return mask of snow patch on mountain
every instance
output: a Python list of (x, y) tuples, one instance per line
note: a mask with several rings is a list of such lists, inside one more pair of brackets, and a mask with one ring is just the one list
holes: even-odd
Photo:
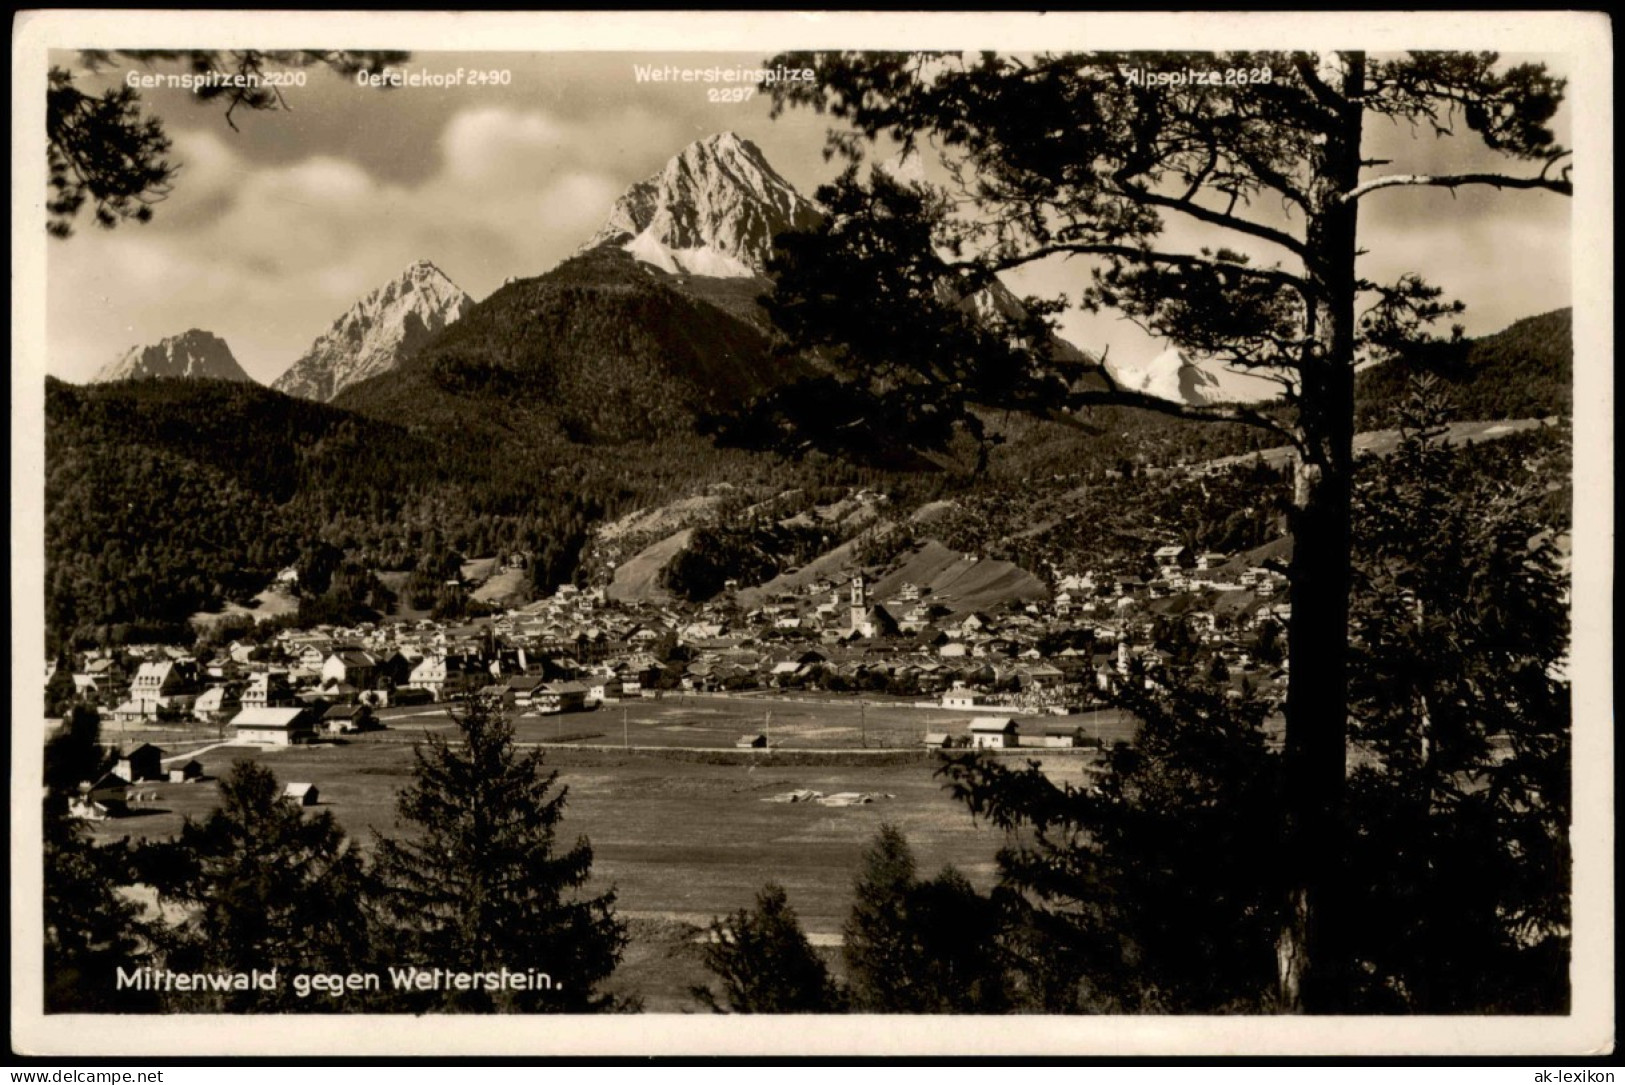
[(179, 335), (168, 337), (153, 345), (133, 347), (109, 363), (92, 379), (93, 383), (142, 378), (178, 378), (215, 379), (252, 382), (252, 378), (242, 369), (224, 340), (206, 330), (192, 329)]
[(335, 321), (292, 366), (274, 381), (271, 387), (289, 394), (320, 401), (331, 401), (343, 388), (391, 370), (416, 354), (435, 334), (467, 314), (476, 302), (431, 263), (420, 259), (391, 281), (363, 298)]
[(1107, 363), (1114, 381), (1127, 389), (1190, 405), (1202, 405), (1224, 402), (1255, 402), (1273, 398), (1282, 392), (1279, 385), (1263, 377), (1233, 370), (1211, 360), (1190, 361), (1176, 348), (1170, 348), (1143, 365), (1113, 361)]
[(603, 227), (582, 247), (586, 249), (616, 243), (635, 258), (667, 271), (727, 278), (755, 277), (765, 272), (776, 234), (813, 228), (820, 219), (819, 209), (773, 169), (755, 144), (727, 131), (690, 144), (649, 179), (632, 186), (614, 205)]
[(735, 257), (709, 247), (671, 249), (646, 231), (639, 234), (622, 247), (638, 260), (672, 274), (689, 274), (723, 278), (752, 278), (759, 272)]
[(1177, 348), (1169, 348), (1143, 366), (1122, 365), (1109, 363), (1113, 378), (1126, 389), (1168, 400), (1190, 404), (1207, 404), (1213, 402), (1218, 381), (1213, 375), (1188, 361)]

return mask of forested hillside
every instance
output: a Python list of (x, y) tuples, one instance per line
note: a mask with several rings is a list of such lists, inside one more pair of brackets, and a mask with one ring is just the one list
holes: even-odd
[[(186, 616), (253, 597), (280, 568), (325, 552), (354, 566), (344, 583), (365, 586), (360, 570), (416, 572), (429, 579), (456, 556), (530, 550), (538, 588), (576, 577), (594, 523), (730, 482), (749, 501), (799, 487), (869, 487), (889, 494), (898, 513), (945, 496), (959, 500), (930, 530), (958, 549), (1011, 558), (1034, 571), (1075, 564), (1079, 553), (1128, 553), (1150, 534), (1176, 532), (1189, 544), (1230, 549), (1256, 545), (1275, 531), (1276, 509), (1225, 493), (1222, 479), (1203, 484), (1191, 508), (1157, 511), (1186, 492), (1144, 476), (1143, 469), (1253, 451), (1273, 442), (1259, 429), (1185, 421), (1127, 408), (1095, 408), (1068, 425), (990, 413), (984, 421), (1002, 439), (983, 474), (974, 473), (975, 453), (918, 459), (911, 470), (881, 470), (813, 456), (802, 463), (715, 445), (695, 430), (705, 412), (741, 405), (784, 376), (754, 299), (765, 280), (714, 282), (646, 269), (615, 250), (597, 250), (567, 262), (545, 277), (508, 284), (399, 371), (354, 386), (326, 406), (242, 382), (149, 379), (82, 387), (47, 380), (47, 621), (49, 642), (183, 634)], [(1442, 375), (1461, 418), (1567, 414), (1572, 367), (1568, 309), (1519, 322), (1498, 334), (1427, 359), (1425, 368)], [(1359, 376), (1362, 429), (1386, 423), (1404, 388), (1405, 370), (1390, 365)], [(780, 567), (806, 560), (805, 548), (771, 538)], [(354, 597), (310, 613), (348, 612), (383, 594), (357, 590)]]
[(642, 265), (617, 249), (600, 248), (573, 258), (542, 277), (509, 283), (398, 371), (348, 389), (334, 402), (362, 413), (424, 427), (459, 424), (504, 432), (528, 444), (561, 440), (597, 444), (664, 438), (691, 431), (697, 413), (729, 408), (775, 385), (782, 376), (765, 326), (736, 315), (753, 303), (736, 288), (711, 300), (682, 279)]
[(1443, 382), (1457, 419), (1499, 419), (1572, 415), (1573, 406), (1573, 368), (1572, 309), (1561, 309), (1515, 322), (1502, 331), (1483, 338), (1421, 350), (1403, 363), (1381, 365), (1358, 374), (1356, 387), (1358, 429), (1391, 428), (1396, 407), (1402, 402), (1409, 376), (1418, 372), (1432, 373)]

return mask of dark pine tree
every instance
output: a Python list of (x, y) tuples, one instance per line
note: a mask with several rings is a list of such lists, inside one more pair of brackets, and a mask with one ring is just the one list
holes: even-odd
[(994, 902), (980, 895), (961, 873), (949, 866), (928, 882), (916, 880), (914, 855), (896, 827), (884, 824), (866, 852), (854, 889), (854, 906), (845, 930), (843, 951), (847, 965), (850, 996), (854, 1010), (887, 1013), (993, 1013), (1010, 1009), (1011, 999), (1000, 942), (1001, 914)]
[(758, 893), (754, 909), (742, 909), (711, 924), (710, 939), (703, 951), (705, 967), (721, 981), (720, 995), (707, 986), (693, 988), (691, 994), (704, 1005), (718, 1013), (836, 1013), (844, 1007), (843, 996), (805, 935), (782, 887), (770, 883)]
[(456, 1012), (594, 1012), (621, 1008), (616, 1000), (595, 990), (615, 969), (627, 940), (624, 923), (615, 916), (613, 890), (594, 896), (581, 893), (591, 873), (593, 851), (584, 837), (565, 849), (556, 840), (568, 790), (556, 785), (557, 772), (544, 773), (541, 751), (520, 752), (498, 700), (475, 696), (454, 712), (460, 738), (455, 744), (433, 734), (416, 748), (416, 777), (397, 799), (402, 835), (380, 841), (378, 856), (383, 912), (396, 962), (473, 972), (534, 971), (550, 977), (552, 989), (424, 992), (411, 1007)]
[(43, 813), (44, 840), (43, 887), (45, 1013), (153, 1012), (158, 1009), (155, 998), (139, 991), (116, 989), (116, 969), (139, 967), (151, 933), (136, 903), (120, 894), (118, 887), (130, 882), (125, 848), (95, 845), (83, 824), (67, 816), (68, 800), (82, 781), (93, 781), (110, 764), (111, 754), (98, 744), (99, 720), (93, 709), (74, 707), (60, 732), (48, 742), (45, 753), (46, 796)]
[(220, 782), (221, 807), (199, 824), (188, 819), (175, 841), (145, 846), (135, 858), (144, 880), (158, 887), (161, 900), (184, 908), (186, 919), (162, 931), (158, 943), (171, 970), (236, 973), (278, 969), (280, 983), (275, 991), (240, 991), (166, 995), (166, 1008), (177, 1011), (283, 1013), (360, 1012), (367, 1008), (341, 999), (299, 997), (291, 980), (292, 973), (350, 973), (371, 963), (371, 936), (365, 904), (365, 871), (359, 849), (345, 837), (330, 811), (311, 813), (285, 796), (273, 772), (247, 760), (238, 762)]
[[(829, 364), (818, 376), (768, 396), (732, 428), (739, 441), (870, 456), (898, 444), (944, 449), (968, 436), (985, 450), (988, 437), (977, 406), (1076, 420), (1076, 409), (1114, 404), (1259, 427), (1295, 449), (1289, 681), (1279, 864), (1287, 873), (1279, 934), (1279, 1004), (1286, 1009), (1333, 1013), (1348, 1008), (1353, 956), (1343, 880), (1350, 841), (1345, 817), (1355, 368), (1360, 362), (1402, 358), (1435, 338), (1427, 328), (1462, 308), (1414, 274), (1384, 285), (1359, 276), (1359, 206), (1419, 186), (1573, 191), (1564, 150), (1550, 127), (1565, 87), (1540, 64), (1503, 65), (1493, 53), (1420, 52), (1384, 58), (1348, 53), (905, 54), (872, 52), (780, 55), (773, 62), (818, 69), (818, 80), (774, 87), (775, 107), (809, 106), (843, 121), (829, 145), (854, 165), (818, 198), (829, 212), (818, 232), (783, 236), (769, 309), (795, 349), (814, 350)], [(1280, 379), (1284, 400), (1272, 408), (1181, 404), (1119, 387), (1099, 359), (1077, 358), (1056, 347), (1050, 318), (1064, 304), (1055, 297), (1025, 299), (1024, 312), (977, 318), (964, 303), (1003, 272), (1061, 257), (1086, 269), (1076, 296), (1088, 308), (1115, 310), (1190, 353)], [(1535, 166), (1518, 173), (1429, 174), (1366, 159), (1361, 146), (1367, 120), (1408, 124), (1443, 138), (1471, 133), (1491, 151)], [(882, 138), (942, 153), (947, 189), (857, 170), (866, 146)], [(1260, 73), (1259, 80), (1221, 95), (1201, 86), (1142, 86), (1146, 68), (1224, 67)], [(1260, 261), (1221, 244), (1192, 251), (1169, 242), (1177, 221), (1270, 253)]]

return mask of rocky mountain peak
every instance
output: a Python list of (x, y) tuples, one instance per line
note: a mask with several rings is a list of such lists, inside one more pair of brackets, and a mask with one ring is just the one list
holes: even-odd
[(178, 335), (166, 337), (157, 344), (133, 347), (115, 359), (93, 378), (94, 382), (153, 377), (174, 377), (244, 381), (252, 380), (236, 360), (226, 342), (211, 332), (194, 328)]
[(360, 300), (336, 320), (272, 386), (286, 393), (320, 401), (330, 401), (342, 388), (391, 370), (418, 352), (437, 332), (466, 315), (475, 302), (429, 260), (419, 260), (404, 269), (399, 275)]
[(776, 233), (815, 226), (820, 216), (817, 206), (803, 196), (770, 165), (756, 144), (731, 132), (722, 132), (688, 145), (653, 176), (632, 186), (615, 204), (605, 224), (583, 248), (614, 243), (642, 261), (671, 272), (723, 277), (751, 277), (765, 273)]

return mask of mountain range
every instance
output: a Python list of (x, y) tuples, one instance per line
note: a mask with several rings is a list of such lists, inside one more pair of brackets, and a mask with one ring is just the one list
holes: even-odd
[[(1195, 423), (1129, 408), (1097, 407), (1075, 428), (1019, 416), (986, 420), (1003, 441), (985, 479), (966, 483), (939, 464), (863, 468), (818, 457), (801, 464), (719, 447), (698, 432), (702, 418), (742, 407), (820, 365), (788, 351), (762, 304), (775, 234), (815, 224), (821, 211), (774, 171), (753, 143), (725, 134), (697, 142), (624, 194), (583, 249), (542, 275), (513, 279), (478, 303), (429, 262), (418, 262), (353, 305), (268, 389), (251, 382), (220, 338), (199, 329), (124, 354), (87, 389), (48, 380), (46, 404), (48, 626), (59, 635), (156, 618), (179, 624), (192, 612), (251, 597), (275, 571), (323, 540), (368, 568), (407, 571), (423, 556), (447, 550), (485, 554), (511, 547), (547, 554), (548, 577), (572, 577), (591, 524), (642, 507), (677, 500), (724, 481), (768, 492), (871, 487), (890, 493), (900, 513), (968, 485), (1023, 486), (1025, 481), (1146, 464), (1193, 462), (1253, 451), (1263, 439), (1256, 429)], [(1502, 418), (1568, 413), (1572, 375), (1570, 313), (1566, 310), (1520, 321), (1499, 334), (1416, 358), (1458, 396), (1459, 417)], [(1127, 386), (1191, 402), (1221, 397), (1203, 371), (1172, 350), (1139, 371), (1113, 370)], [(1405, 393), (1404, 366), (1360, 373), (1357, 385), (1361, 428), (1381, 427)], [(985, 317), (1020, 317), (1021, 301), (998, 283), (958, 303)], [(1091, 356), (1058, 338), (1050, 355), (1057, 361), (1092, 362)], [(142, 382), (138, 377), (215, 378)]]
[[(728, 131), (691, 143), (648, 179), (633, 185), (614, 203), (603, 225), (569, 261), (535, 279), (512, 278), (484, 304), (505, 315), (483, 318), (481, 340), (511, 316), (512, 289), (543, 282), (551, 326), (566, 333), (562, 341), (525, 343), (526, 360), (482, 358), (490, 373), (531, 374), (560, 402), (559, 421), (566, 432), (620, 435), (668, 429), (671, 414), (734, 406), (792, 376), (796, 366), (761, 367), (776, 333), (758, 300), (773, 288), (766, 274), (777, 234), (816, 227), (823, 212), (776, 171), (755, 144)], [(388, 374), (398, 374), (445, 331), (479, 309), (476, 301), (429, 261), (420, 260), (354, 304), (270, 385), (278, 392), (331, 403), (353, 388)], [(371, 388), (348, 401), (358, 409), (396, 403), (446, 416), (420, 400), (423, 366), (394, 389)], [(998, 281), (958, 304), (987, 320), (1024, 315), (1020, 301)], [(227, 377), (227, 366), (154, 364), (112, 366), (98, 380), (139, 376)], [(470, 388), (470, 358), (449, 359), (442, 353), (432, 367), (437, 393)], [(1057, 337), (1050, 352), (1057, 362), (1085, 363), (1093, 357)], [(172, 355), (168, 340), (158, 347), (135, 348), (128, 355)], [(563, 310), (578, 304), (594, 311), (569, 316)], [(188, 336), (206, 336), (229, 358), (224, 342), (195, 331)], [(232, 361), (230, 379), (249, 379)], [(631, 322), (617, 331), (607, 330), (616, 320)], [(673, 346), (651, 371), (645, 366)]]

